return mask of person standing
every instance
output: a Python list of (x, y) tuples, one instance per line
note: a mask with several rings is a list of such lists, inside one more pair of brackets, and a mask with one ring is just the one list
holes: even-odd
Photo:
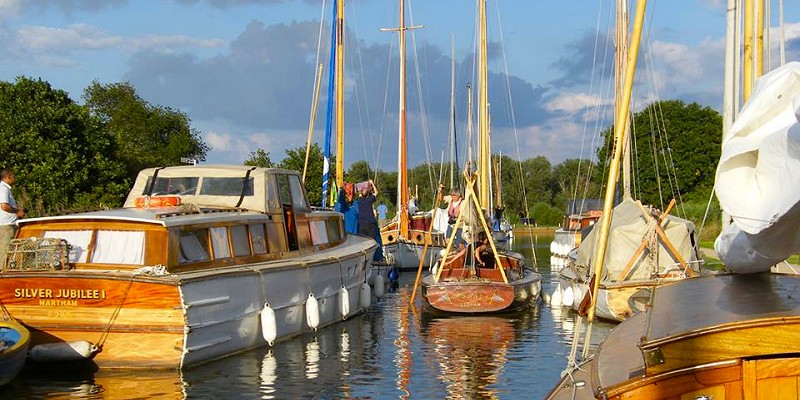
[(383, 203), (380, 203), (377, 207), (378, 217), (379, 227), (382, 227), (386, 225), (386, 220), (388, 211), (388, 207)]
[(337, 200), (337, 202), (334, 206), (334, 211), (344, 213), (345, 229), (347, 233), (358, 234), (359, 229), (358, 228), (359, 212), (355, 197), (355, 185), (347, 181), (340, 190)]
[(16, 228), (16, 221), (20, 218), (24, 217), (26, 213), (23, 209), (19, 208), (13, 196), (11, 185), (15, 184), (16, 177), (14, 172), (8, 169), (0, 170), (0, 266), (5, 266), (6, 254), (10, 242), (14, 236)]
[(382, 241), (378, 227), (378, 224), (373, 206), (376, 201), (377, 189), (371, 180), (361, 184), (360, 197), (358, 200), (358, 234), (375, 239), (378, 244), (378, 248), (375, 253), (374, 257), (374, 261), (380, 261), (384, 259), (382, 247)]

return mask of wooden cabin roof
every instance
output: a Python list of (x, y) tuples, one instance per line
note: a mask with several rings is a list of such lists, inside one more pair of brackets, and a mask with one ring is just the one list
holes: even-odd
[(54, 216), (22, 219), (17, 222), (20, 226), (51, 221), (65, 222), (70, 221), (122, 221), (153, 224), (169, 227), (197, 223), (212, 223), (222, 221), (228, 221), (233, 218), (245, 220), (250, 219), (262, 219), (266, 217), (262, 213), (240, 210), (222, 210), (207, 209), (202, 212), (187, 212), (180, 207), (155, 207), (153, 208), (124, 208), (94, 211)]

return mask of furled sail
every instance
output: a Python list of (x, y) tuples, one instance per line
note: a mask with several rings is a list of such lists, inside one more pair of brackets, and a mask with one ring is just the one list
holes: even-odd
[(800, 126), (797, 121), (800, 110), (800, 62), (791, 62), (766, 74), (757, 81), (755, 88), (736, 121), (723, 138), (721, 159), (716, 172), (716, 193), (722, 208), (731, 216), (732, 224), (725, 228), (715, 242), (716, 251), (729, 270), (738, 273), (750, 273), (766, 271), (800, 249), (800, 147)]

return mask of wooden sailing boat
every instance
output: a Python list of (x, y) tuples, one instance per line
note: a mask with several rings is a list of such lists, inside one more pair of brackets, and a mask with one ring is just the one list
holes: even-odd
[[(732, 215), (733, 224), (717, 239), (716, 248), (729, 270), (750, 273), (720, 274), (671, 283), (655, 289), (650, 308), (619, 325), (606, 339), (592, 358), (569, 370), (547, 399), (800, 399), (800, 301), (794, 293), (800, 283), (798, 275), (770, 273), (771, 256), (782, 257), (786, 248), (800, 249), (797, 237), (798, 195), (780, 196), (785, 190), (772, 191), (776, 182), (798, 169), (796, 157), (774, 150), (798, 146), (798, 137), (792, 133), (800, 125), (793, 106), (800, 100), (800, 63), (791, 63), (766, 75), (758, 83), (753, 98), (749, 99), (736, 123), (724, 133), (723, 149), (716, 177), (716, 190), (722, 207)], [(766, 191), (752, 190), (764, 199), (773, 199), (772, 220), (765, 222), (756, 218), (765, 206), (744, 194), (749, 185), (757, 184)], [(754, 4), (749, 0), (745, 6), (745, 60), (752, 59), (753, 19)], [(728, 44), (731, 52), (732, 18), (738, 7), (736, 0), (730, 0), (728, 7)], [(748, 95), (753, 73), (744, 72), (744, 96)], [(796, 184), (799, 178), (782, 179), (781, 186)], [(775, 168), (775, 162), (787, 169)], [(751, 178), (743, 179), (742, 171)], [(734, 188), (738, 196), (730, 196)]]
[[(486, 0), (479, 0), (479, 46), (478, 50), (479, 68), (479, 127), (478, 170), (474, 175), (468, 161), (466, 175), (466, 193), (453, 229), (455, 233), (461, 228), (466, 234), (467, 244), (459, 249), (453, 248), (457, 233), (448, 238), (447, 246), (432, 273), (422, 279), (422, 293), (426, 306), (439, 311), (458, 313), (478, 313), (506, 311), (529, 306), (539, 298), (541, 286), (541, 275), (525, 266), (522, 254), (505, 251), (499, 251), (493, 239), (486, 215), (490, 205), (490, 180), (491, 152), (489, 136), (487, 44), (486, 35)], [(483, 246), (491, 250), (486, 252), (486, 259), (475, 259), (480, 247), (474, 239), (483, 239)]]
[[(622, 202), (612, 209), (604, 207), (603, 214), (609, 214), (608, 239), (612, 244), (607, 245), (601, 264), (604, 269), (603, 275), (598, 275), (599, 287), (596, 308), (599, 317), (614, 321), (623, 321), (634, 313), (643, 310), (653, 289), (663, 283), (699, 275), (701, 260), (697, 247), (694, 224), (690, 221), (668, 214), (674, 205), (674, 200), (664, 212), (642, 204), (631, 196), (629, 185), (630, 161), (623, 166), (625, 189)], [(551, 297), (578, 311), (587, 295), (595, 266), (600, 259), (595, 256), (599, 246), (606, 247), (599, 229), (593, 229), (579, 244), (576, 261), (570, 260), (559, 273), (559, 293)], [(617, 88), (621, 86), (621, 77), (625, 72), (624, 62), (627, 58), (627, 1), (617, 1)], [(620, 114), (622, 90), (616, 90), (616, 107), (615, 132), (626, 131), (623, 136), (614, 136), (621, 140), (625, 161), (630, 159), (629, 130), (627, 112)], [(617, 182), (608, 181), (607, 192)], [(611, 168), (620, 168), (618, 164), (612, 164)]]
[[(421, 261), (427, 268), (435, 262), (437, 250), (443, 249), (445, 244), (445, 237), (444, 232), (439, 232), (429, 229), (433, 221), (433, 216), (429, 213), (422, 213), (418, 215), (411, 216), (408, 209), (409, 199), (407, 156), (406, 93), (405, 32), (410, 29), (420, 28), (421, 26), (406, 27), (405, 22), (405, 0), (399, 0), (399, 27), (385, 30), (398, 32), (399, 40), (399, 95), (398, 132), (399, 144), (398, 148), (397, 211), (396, 221), (381, 229), (381, 236), (384, 247), (384, 254), (400, 269), (416, 269)], [(432, 249), (423, 258), (423, 248), (427, 245)]]

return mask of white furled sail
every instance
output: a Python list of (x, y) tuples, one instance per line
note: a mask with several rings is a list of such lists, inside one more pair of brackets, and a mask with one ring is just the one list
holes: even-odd
[(800, 147), (800, 125), (797, 120), (800, 109), (800, 62), (791, 62), (766, 74), (757, 81), (755, 88), (736, 121), (723, 138), (721, 159), (716, 172), (716, 193), (722, 207), (732, 218), (732, 223), (716, 239), (715, 248), (720, 258), (731, 272), (753, 273), (766, 271), (800, 249)]

